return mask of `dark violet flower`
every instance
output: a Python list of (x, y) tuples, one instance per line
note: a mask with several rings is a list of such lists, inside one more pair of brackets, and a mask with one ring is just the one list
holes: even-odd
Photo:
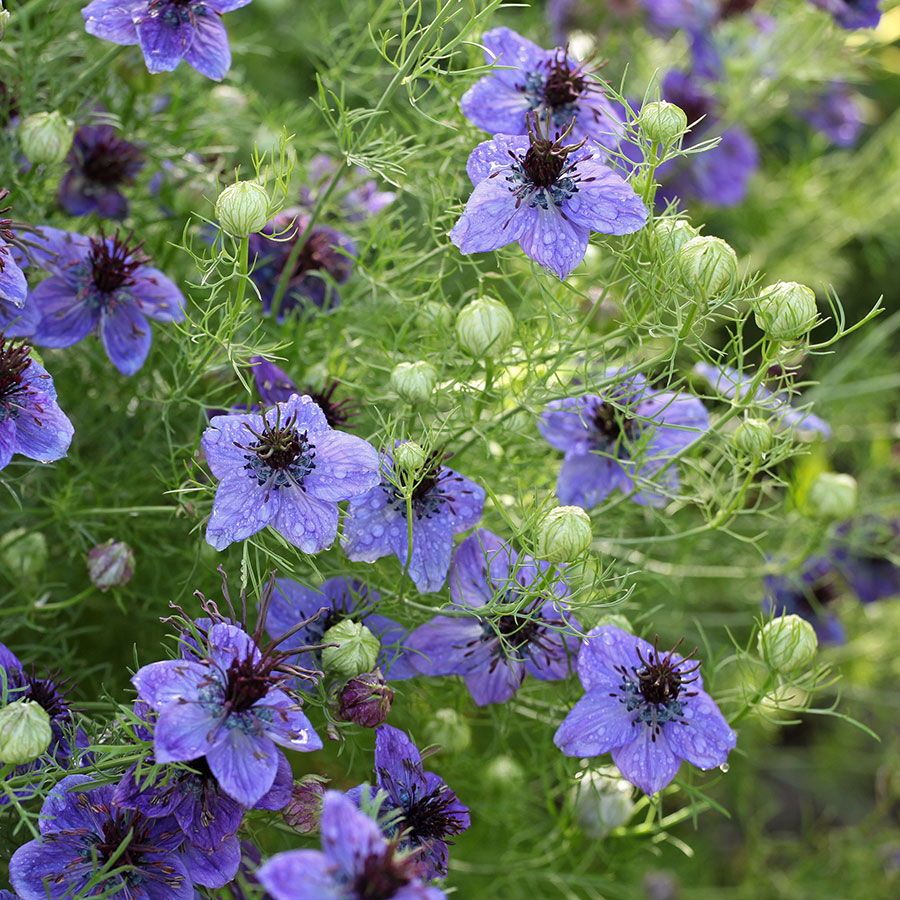
[[(17, 315), (21, 315), (21, 311), (25, 304), (27, 293), (27, 283), (22, 269), (25, 263), (17, 249), (9, 244), (15, 236), (11, 228), (13, 222), (9, 219), (1, 216), (11, 210), (11, 206), (0, 208), (0, 327), (2, 327), (7, 317), (12, 318)], [(9, 190), (3, 187), (0, 191), (0, 204), (9, 196)]]
[[(193, 900), (193, 887), (185, 864), (176, 852), (184, 837), (173, 818), (148, 818), (138, 811), (118, 809), (113, 802), (114, 785), (105, 785), (89, 790), (75, 790), (93, 782), (87, 775), (70, 775), (60, 781), (44, 802), (39, 820), (41, 838), (24, 844), (13, 855), (9, 865), (10, 882), (22, 900), (61, 900), (78, 896), (96, 896), (109, 893), (126, 900)], [(111, 859), (110, 873), (85, 892), (89, 883)]]
[(361, 497), (378, 483), (378, 455), (374, 448), (363, 439), (331, 429), (321, 409), (310, 397), (294, 395), (261, 415), (249, 413), (213, 417), (201, 440), (210, 469), (219, 481), (205, 539), (218, 550), (254, 534), (271, 524), (285, 539), (306, 553), (316, 553), (331, 545), (337, 535), (339, 501)]
[[(306, 587), (288, 578), (277, 579), (267, 618), (267, 632), (275, 640), (305, 621), (309, 623), (278, 643), (283, 650), (300, 650), (305, 646), (321, 644), (324, 633), (335, 624), (348, 619), (364, 625), (382, 642), (377, 664), (390, 680), (406, 679), (416, 674), (400, 646), (406, 633), (405, 629), (392, 619), (373, 612), (380, 602), (379, 594), (354, 580), (339, 576), (325, 580), (319, 589)], [(321, 666), (321, 650), (301, 652), (296, 663), (305, 669), (314, 670)]]
[(569, 713), (554, 736), (554, 742), (566, 756), (595, 757), (609, 751), (622, 776), (650, 796), (668, 785), (678, 772), (682, 759), (704, 770), (722, 765), (736, 744), (736, 736), (709, 695), (704, 691), (698, 663), (673, 652), (661, 655), (656, 646), (612, 626), (600, 626), (587, 635), (578, 656), (578, 675), (586, 692)]
[(407, 641), (410, 662), (418, 671), (428, 675), (462, 675), (477, 705), (505, 702), (519, 689), (527, 673), (541, 680), (557, 680), (569, 675), (570, 657), (577, 649), (577, 622), (568, 612), (564, 602), (570, 592), (567, 583), (558, 575), (547, 581), (550, 564), (519, 555), (493, 533), (480, 529), (463, 541), (455, 553), (449, 579), (451, 598), (457, 609), (486, 610), (487, 615), (438, 616), (414, 631)]
[(739, 399), (744, 403), (751, 401), (761, 409), (769, 412), (777, 425), (786, 428), (794, 428), (801, 435), (809, 436), (820, 433), (826, 439), (831, 437), (832, 432), (829, 424), (809, 411), (792, 407), (789, 395), (784, 392), (773, 393), (761, 385), (757, 387), (755, 394), (751, 398), (750, 391), (753, 375), (728, 367), (722, 367), (699, 361), (693, 368), (693, 372), (708, 381), (717, 393), (728, 399)]
[[(361, 221), (376, 215), (392, 203), (397, 195), (393, 192), (380, 190), (376, 181), (367, 177), (369, 171), (359, 166), (355, 166), (349, 178), (339, 180), (336, 190), (341, 213), (341, 218), (345, 221)], [(323, 190), (337, 169), (337, 162), (326, 154), (315, 154), (310, 162), (307, 171), (310, 184), (301, 190), (301, 205), (311, 211), (316, 204)]]
[(297, 832), (303, 834), (313, 833), (318, 830), (321, 816), (323, 799), (327, 783), (331, 780), (327, 776), (313, 775), (305, 776), (293, 784), (290, 800), (284, 809), (282, 815), (286, 823)]
[(93, 213), (102, 218), (123, 219), (128, 211), (128, 202), (120, 190), (121, 185), (131, 185), (144, 164), (143, 155), (138, 147), (116, 136), (111, 125), (82, 126), (75, 133), (72, 146), (66, 159), (70, 167), (61, 180), (58, 192), (58, 201), (66, 211), (75, 216), (85, 216)]
[(185, 319), (183, 295), (175, 284), (159, 270), (149, 265), (150, 260), (140, 252), (141, 244), (131, 246), (118, 236), (94, 238), (46, 227), (39, 230), (41, 265), (51, 274), (33, 290), (32, 296), (42, 316), (34, 337), (35, 344), (55, 348), (73, 346), (97, 328), (109, 358), (123, 375), (133, 375), (143, 366), (151, 345), (151, 331), (147, 317), (164, 322), (179, 322)]
[(196, 761), (203, 756), (222, 790), (244, 807), (257, 805), (275, 783), (282, 757), (275, 744), (301, 751), (319, 750), (323, 745), (300, 708), (300, 698), (286, 686), (291, 676), (281, 654), (274, 652), (271, 643), (261, 650), (254, 639), (238, 627), (222, 622), (208, 628), (208, 649), (201, 658), (162, 661), (142, 667), (132, 679), (140, 698), (158, 713), (154, 736), (154, 759), (159, 763)]
[(231, 64), (231, 53), (226, 30), (221, 21), (222, 14), (247, 5), (252, 0), (94, 0), (82, 9), (86, 32), (95, 36), (122, 45), (140, 45), (147, 68), (152, 73), (174, 71), (183, 60), (200, 73), (218, 82), (225, 77)]
[(846, 639), (845, 627), (830, 608), (842, 591), (841, 576), (831, 559), (824, 556), (813, 556), (806, 559), (799, 570), (780, 575), (766, 575), (764, 581), (765, 591), (762, 603), (762, 610), (769, 615), (798, 615), (812, 624), (821, 643), (842, 644)]
[(801, 117), (812, 127), (823, 134), (838, 147), (849, 148), (856, 144), (863, 126), (859, 95), (842, 82), (832, 82), (811, 98), (810, 104), (800, 111)]
[(535, 114), (542, 120), (547, 117), (549, 131), (562, 133), (571, 127), (570, 135), (574, 142), (587, 140), (600, 145), (606, 150), (613, 149), (624, 130), (621, 116), (607, 97), (600, 82), (581, 64), (569, 57), (564, 49), (544, 50), (505, 26), (487, 31), (482, 37), (487, 63), (497, 65), (492, 74), (481, 79), (464, 94), (461, 100), (462, 112), (478, 127), (496, 135), (526, 135), (529, 131), (529, 114)]
[(644, 226), (648, 214), (643, 202), (621, 177), (592, 156), (579, 144), (563, 145), (564, 133), (552, 141), (542, 136), (535, 126), (526, 137), (500, 134), (476, 147), (468, 158), (467, 171), (475, 187), (458, 222), (450, 233), (450, 238), (463, 254), (492, 251), (517, 240), (525, 254), (563, 279), (583, 260), (591, 231), (617, 235), (632, 233)]
[(565, 454), (557, 482), (557, 494), (561, 503), (591, 509), (597, 506), (617, 487), (627, 494), (635, 489), (634, 502), (661, 507), (677, 490), (679, 482), (677, 467), (669, 464), (670, 458), (697, 440), (709, 427), (707, 412), (699, 400), (687, 394), (652, 389), (641, 374), (628, 374), (627, 369), (607, 369), (604, 378), (617, 380), (602, 392), (550, 401), (538, 423), (538, 430), (551, 445)]
[(385, 839), (377, 825), (342, 794), (329, 790), (324, 797), (321, 823), (322, 851), (296, 850), (276, 854), (259, 869), (256, 876), (274, 900), (445, 900), (445, 893), (422, 882), (416, 859), (398, 853), (396, 844)]
[(312, 308), (327, 309), (339, 306), (340, 298), (337, 287), (347, 281), (352, 273), (356, 248), (352, 240), (338, 231), (325, 225), (315, 225), (306, 239), (309, 217), (297, 209), (282, 211), (270, 221), (261, 232), (250, 235), (249, 251), (251, 260), (256, 259), (251, 276), (259, 292), (265, 313), (271, 313), (274, 297), (282, 274), (287, 264), (292, 248), (301, 237), (306, 238), (289, 278), (277, 315), (280, 321), (293, 310), (303, 311)]
[(467, 830), (470, 824), (469, 810), (440, 776), (423, 769), (420, 752), (404, 732), (389, 725), (381, 725), (376, 730), (375, 765), (376, 789), (363, 784), (347, 794), (356, 802), (362, 802), (366, 793), (373, 799), (377, 789), (385, 790), (387, 797), (380, 809), (381, 814), (391, 813), (386, 827), (387, 837), (400, 840), (400, 848), (413, 851), (421, 867), (422, 877), (428, 879), (447, 874), (448, 845), (453, 843), (450, 839)]
[(30, 357), (30, 349), (27, 345), (10, 341), (0, 331), (0, 470), (6, 467), (15, 453), (43, 462), (53, 462), (66, 456), (74, 434), (73, 426), (56, 401), (57, 394), (52, 378), (38, 362)]
[[(396, 555), (421, 593), (439, 591), (443, 585), (451, 562), (454, 535), (474, 526), (481, 518), (485, 496), (483, 488), (443, 464), (446, 455), (437, 450), (427, 458), (420, 471), (413, 474), (400, 471), (395, 466), (392, 454), (386, 450), (382, 452), (381, 481), (363, 496), (351, 502), (343, 530), (346, 556), (351, 560), (370, 562), (392, 554)], [(414, 478), (409, 503), (401, 487), (405, 478)]]
[(881, 13), (879, 6), (879, 0), (809, 0), (816, 6), (830, 13), (838, 25), (847, 30), (854, 30), (862, 28), (876, 28), (880, 21)]
[(886, 598), (900, 595), (900, 520), (868, 515), (857, 521), (844, 522), (836, 528), (830, 553), (835, 565), (862, 603), (871, 603)]

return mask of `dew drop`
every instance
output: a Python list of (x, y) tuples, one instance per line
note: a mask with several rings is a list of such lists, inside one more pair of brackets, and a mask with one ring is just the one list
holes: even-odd
[(721, 772), (726, 773), (729, 771), (729, 764), (727, 762), (720, 764), (719, 768)]

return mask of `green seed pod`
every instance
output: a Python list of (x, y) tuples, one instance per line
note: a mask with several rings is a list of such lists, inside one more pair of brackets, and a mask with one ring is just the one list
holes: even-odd
[(815, 478), (810, 486), (807, 497), (807, 504), (812, 513), (821, 519), (841, 519), (849, 517), (855, 510), (857, 503), (857, 482), (851, 475), (831, 472), (822, 472)]
[(615, 766), (607, 766), (594, 770), (585, 770), (579, 773), (571, 794), (577, 822), (584, 832), (592, 837), (603, 838), (613, 829), (627, 824), (634, 812), (633, 790)]
[(37, 113), (27, 117), (21, 122), (18, 128), (19, 143), (26, 158), (33, 164), (53, 165), (62, 161), (66, 156), (71, 146), (74, 133), (74, 124), (57, 111)]
[(772, 339), (787, 341), (799, 340), (811, 330), (817, 320), (817, 307), (815, 293), (807, 286), (792, 282), (780, 282), (765, 289), (761, 297), (752, 304), (757, 325)]
[(397, 446), (393, 452), (394, 461), (396, 468), (406, 473), (417, 473), (421, 471), (427, 459), (427, 455), (422, 447), (416, 443), (411, 441), (405, 441)]
[(711, 296), (720, 292), (737, 278), (737, 257), (733, 249), (725, 241), (713, 236), (697, 236), (688, 241), (679, 249), (678, 256), (682, 277), (686, 285), (697, 289), (705, 296)]
[(8, 532), (0, 538), (0, 557), (6, 567), (19, 578), (30, 579), (40, 574), (44, 568), (48, 559), (48, 548), (46, 539), (42, 533), (38, 532), (27, 533), (25, 528), (17, 528)]
[(402, 399), (411, 404), (424, 403), (431, 396), (437, 377), (437, 371), (430, 363), (423, 361), (399, 363), (393, 370), (390, 377), (391, 387)]
[(33, 761), (47, 750), (52, 739), (52, 729), (49, 715), (38, 703), (19, 699), (0, 710), (0, 764), (5, 763), (19, 765)]
[(453, 324), (453, 314), (451, 309), (447, 304), (436, 301), (427, 301), (417, 314), (417, 325), (424, 330), (442, 332), (450, 330)]
[(651, 233), (651, 240), (660, 258), (670, 259), (675, 257), (684, 245), (690, 240), (698, 236), (698, 232), (687, 220), (679, 218), (661, 218), (654, 223)]
[(805, 670), (811, 665), (815, 658), (818, 646), (817, 636), (813, 627), (807, 620), (793, 614), (775, 618), (764, 625), (758, 636), (758, 650), (761, 657), (772, 670), (786, 674)]
[(337, 623), (326, 630), (322, 638), (322, 644), (333, 644), (337, 646), (325, 647), (322, 651), (322, 666), (328, 674), (336, 674), (344, 678), (352, 678), (365, 672), (369, 672), (375, 668), (380, 648), (380, 642), (365, 625), (347, 619)]
[(678, 105), (665, 101), (658, 101), (645, 104), (641, 110), (638, 119), (638, 125), (644, 135), (649, 141), (667, 145), (672, 143), (687, 130), (688, 122), (686, 113)]
[(262, 185), (252, 181), (239, 181), (222, 189), (216, 202), (215, 213), (224, 231), (236, 238), (243, 238), (260, 231), (267, 224), (270, 201), (267, 191)]
[(520, 790), (526, 774), (519, 762), (509, 755), (501, 755), (492, 759), (485, 768), (484, 774), (485, 780), (489, 786), (502, 790), (516, 791)]
[(503, 302), (489, 297), (482, 297), (470, 303), (459, 312), (456, 323), (457, 339), (462, 349), (472, 357), (477, 358), (487, 355), (493, 357), (503, 352), (511, 341), (515, 328), (515, 321), (510, 311)]
[(551, 562), (564, 563), (573, 561), (579, 557), (589, 548), (592, 539), (591, 522), (589, 516), (582, 508), (573, 506), (565, 506), (551, 509), (538, 524), (536, 547), (537, 558)]
[(425, 734), (429, 743), (437, 744), (450, 754), (461, 754), (471, 745), (471, 729), (467, 722), (456, 710), (449, 708), (440, 708), (435, 711), (431, 719), (426, 723)]
[(731, 437), (732, 444), (742, 455), (754, 459), (758, 459), (765, 455), (771, 448), (773, 441), (773, 431), (768, 422), (755, 418), (746, 418), (737, 428)]

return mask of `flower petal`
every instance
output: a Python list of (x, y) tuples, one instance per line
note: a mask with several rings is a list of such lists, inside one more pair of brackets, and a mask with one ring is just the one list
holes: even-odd
[(595, 160), (580, 160), (576, 165), (578, 180), (578, 191), (563, 203), (563, 210), (571, 221), (593, 231), (614, 235), (628, 234), (638, 230), (644, 226), (649, 214), (647, 208), (631, 186), (617, 173)]
[(84, 339), (99, 321), (99, 312), (77, 298), (76, 289), (59, 277), (52, 276), (39, 284), (32, 292), (32, 297), (41, 315), (41, 320), (36, 329), (34, 338), (35, 344), (55, 348), (68, 347)]
[(637, 736), (633, 713), (629, 712), (619, 696), (610, 696), (604, 688), (589, 692), (576, 703), (556, 732), (553, 739), (556, 746), (567, 756), (595, 757), (633, 741)]
[(225, 77), (231, 65), (231, 53), (226, 30), (218, 15), (208, 13), (203, 16), (197, 16), (190, 44), (184, 53), (184, 60), (199, 73), (213, 80), (220, 81)]
[(149, 352), (152, 338), (148, 321), (134, 302), (123, 302), (102, 311), (100, 327), (103, 343), (110, 360), (123, 375), (129, 376), (135, 374), (143, 365)]
[(274, 519), (279, 510), (281, 502), (280, 491), (270, 491), (241, 469), (229, 473), (219, 483), (206, 533), (206, 540), (219, 551), (236, 541), (245, 539), (261, 530)]
[(331, 431), (315, 441), (315, 467), (304, 479), (304, 486), (311, 497), (321, 500), (335, 502), (359, 497), (376, 486), (380, 479), (379, 469), (380, 465), (379, 455), (373, 446), (363, 439), (338, 431)]
[(211, 670), (201, 663), (185, 660), (165, 660), (145, 665), (130, 680), (137, 690), (139, 697), (158, 711), (170, 703), (197, 700), (199, 696), (200, 686), (208, 680)]
[(317, 499), (302, 492), (298, 487), (281, 490), (282, 495), (280, 508), (272, 520), (272, 526), (292, 544), (305, 553), (313, 554), (331, 546), (336, 538), (339, 514), (337, 503)]
[(224, 790), (237, 801), (248, 808), (253, 807), (271, 788), (277, 773), (280, 753), (270, 738), (245, 733), (239, 726), (229, 729), (220, 729), (223, 733), (215, 745), (205, 753), (211, 770)]
[(146, 15), (137, 22), (137, 34), (147, 68), (152, 73), (156, 73), (175, 70), (180, 63), (193, 37), (194, 30), (189, 19), (181, 19), (176, 15), (173, 20), (158, 13), (154, 15)]
[(673, 752), (690, 763), (702, 769), (711, 769), (724, 763), (730, 750), (736, 746), (737, 738), (710, 696), (703, 691), (698, 691), (696, 696), (687, 698), (684, 703), (681, 720), (674, 720), (666, 724), (663, 730)]
[(551, 202), (546, 209), (535, 207), (533, 217), (518, 239), (523, 251), (531, 258), (554, 273), (563, 281), (583, 259), (588, 245), (589, 230), (573, 221), (564, 218), (561, 209)]
[(612, 759), (624, 778), (648, 794), (652, 795), (670, 784), (680, 768), (680, 759), (670, 750), (664, 730), (654, 735), (654, 730), (645, 725), (640, 729), (637, 737), (630, 743), (612, 750)]
[(333, 865), (323, 852), (312, 850), (294, 850), (276, 854), (264, 863), (256, 873), (256, 877), (268, 893), (276, 900), (340, 900), (346, 896), (343, 885), (332, 877)]
[(617, 487), (625, 489), (629, 484), (627, 476), (619, 461), (595, 453), (569, 454), (562, 463), (557, 481), (557, 495), (561, 504), (580, 506), (587, 510), (595, 508)]
[(475, 187), (467, 202), (464, 212), (449, 234), (451, 240), (463, 254), (495, 250), (521, 238), (526, 229), (532, 226), (533, 211), (524, 206), (517, 209), (515, 197), (506, 187), (494, 180), (487, 179), (481, 182)]

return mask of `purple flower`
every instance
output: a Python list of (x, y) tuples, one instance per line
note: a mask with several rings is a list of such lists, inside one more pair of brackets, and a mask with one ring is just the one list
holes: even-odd
[(597, 506), (617, 487), (627, 494), (635, 489), (634, 502), (662, 507), (677, 490), (679, 483), (677, 468), (669, 463), (670, 458), (696, 441), (709, 427), (708, 415), (701, 402), (690, 395), (652, 389), (641, 374), (628, 374), (627, 369), (607, 369), (603, 378), (618, 380), (599, 394), (595, 393), (553, 401), (545, 409), (538, 424), (539, 431), (552, 446), (565, 453), (557, 482), (557, 494), (561, 503), (591, 509)]
[(570, 592), (567, 583), (557, 575), (547, 582), (550, 564), (519, 555), (492, 533), (481, 528), (461, 543), (455, 554), (450, 574), (450, 592), (456, 610), (484, 610), (487, 615), (438, 616), (414, 631), (407, 641), (410, 663), (425, 675), (462, 675), (477, 705), (505, 702), (518, 690), (528, 673), (541, 680), (564, 679), (570, 672), (570, 656), (577, 648), (577, 622), (568, 612), (563, 602)]
[(321, 823), (322, 851), (296, 850), (277, 854), (265, 863), (256, 874), (258, 879), (275, 900), (445, 900), (445, 894), (436, 887), (427, 886), (419, 876), (419, 867), (414, 859), (399, 854), (395, 843), (386, 841), (376, 824), (338, 792), (328, 791), (324, 797)]
[[(176, 852), (184, 837), (173, 818), (149, 818), (136, 811), (118, 809), (113, 803), (114, 785), (105, 785), (89, 790), (75, 790), (93, 782), (87, 775), (70, 775), (58, 783), (44, 802), (39, 820), (41, 838), (24, 844), (14, 853), (9, 865), (10, 882), (22, 900), (61, 900), (78, 896), (97, 896), (108, 892), (127, 900), (192, 900), (193, 889), (186, 865)], [(112, 860), (106, 876), (99, 876), (100, 869)], [(88, 889), (90, 880), (99, 877), (99, 883)]]
[(827, 556), (813, 556), (805, 560), (800, 570), (781, 575), (766, 575), (764, 581), (765, 592), (762, 602), (763, 611), (774, 616), (794, 614), (807, 619), (813, 626), (821, 643), (842, 644), (846, 639), (845, 627), (830, 608), (841, 592), (840, 574)]
[(481, 517), (485, 496), (483, 488), (443, 464), (443, 451), (436, 451), (428, 457), (420, 472), (415, 473), (409, 504), (402, 488), (403, 479), (413, 476), (395, 469), (393, 457), (386, 449), (382, 454), (380, 483), (350, 504), (343, 531), (346, 554), (350, 560), (370, 562), (392, 554), (396, 555), (421, 593), (439, 591), (443, 585), (450, 565), (454, 535), (474, 526)]
[(682, 759), (704, 770), (725, 764), (729, 751), (736, 747), (736, 736), (703, 686), (698, 664), (673, 652), (661, 655), (656, 647), (613, 626), (600, 626), (587, 635), (578, 656), (578, 675), (586, 692), (566, 717), (554, 736), (554, 742), (566, 756), (593, 757), (609, 752), (623, 777), (650, 796), (668, 785), (678, 772)]
[(84, 216), (94, 213), (101, 218), (124, 219), (128, 211), (128, 202), (119, 189), (121, 185), (130, 185), (144, 164), (142, 152), (134, 145), (116, 136), (111, 125), (82, 126), (75, 133), (72, 146), (66, 159), (70, 167), (61, 180), (58, 192), (58, 201), (66, 211), (75, 216)]
[(760, 408), (770, 412), (778, 425), (787, 428), (795, 428), (799, 434), (820, 434), (826, 439), (831, 437), (832, 431), (828, 423), (811, 412), (792, 407), (789, 395), (783, 392), (773, 393), (760, 384), (751, 398), (749, 389), (754, 376), (729, 367), (721, 367), (699, 361), (693, 368), (693, 372), (708, 381), (717, 393), (729, 399), (739, 399), (744, 403), (751, 402)]
[(318, 830), (320, 821), (324, 794), (326, 790), (326, 786), (330, 779), (326, 776), (312, 774), (305, 776), (293, 784), (290, 799), (283, 811), (282, 815), (286, 823), (293, 829), (299, 833), (306, 834), (312, 833)]
[(16, 453), (41, 462), (53, 462), (66, 456), (74, 434), (73, 426), (56, 401), (57, 394), (52, 378), (38, 362), (30, 357), (30, 349), (27, 345), (10, 341), (0, 331), (0, 470), (6, 467)]
[(151, 345), (151, 331), (147, 317), (164, 322), (179, 322), (185, 319), (184, 298), (177, 286), (159, 270), (149, 265), (150, 259), (140, 253), (141, 243), (131, 247), (118, 236), (94, 238), (47, 227), (38, 230), (42, 248), (36, 253), (51, 276), (40, 283), (31, 294), (42, 316), (34, 337), (35, 344), (55, 348), (73, 346), (97, 328), (109, 358), (123, 375), (133, 375), (143, 366)]
[(209, 467), (219, 482), (205, 539), (219, 551), (258, 532), (269, 524), (287, 540), (306, 553), (316, 553), (333, 543), (337, 533), (339, 501), (361, 497), (378, 482), (378, 456), (374, 448), (362, 439), (331, 429), (321, 409), (310, 397), (294, 395), (261, 415), (249, 413), (213, 417), (201, 440)]
[(842, 82), (832, 82), (814, 96), (808, 106), (800, 111), (801, 117), (812, 127), (822, 133), (838, 147), (849, 148), (856, 144), (863, 126), (859, 95)]
[(154, 736), (154, 755), (156, 762), (192, 762), (203, 756), (222, 790), (245, 807), (255, 806), (274, 784), (282, 757), (275, 744), (302, 751), (321, 749), (322, 743), (301, 711), (299, 699), (285, 688), (289, 675), (280, 667), (281, 657), (267, 646), (264, 654), (252, 637), (234, 625), (218, 623), (208, 629), (208, 649), (202, 658), (161, 661), (142, 667), (132, 679), (140, 698), (158, 713)]
[(588, 153), (579, 144), (563, 145), (564, 133), (553, 141), (540, 135), (536, 127), (526, 136), (498, 135), (475, 148), (467, 161), (467, 171), (475, 188), (461, 217), (450, 233), (451, 241), (465, 254), (495, 250), (516, 240), (528, 256), (564, 279), (584, 258), (591, 231), (617, 235), (635, 232), (645, 224), (648, 213), (643, 203), (627, 182)]
[(602, 146), (605, 150), (614, 149), (624, 130), (620, 114), (606, 96), (601, 84), (580, 64), (569, 57), (564, 49), (544, 50), (505, 26), (487, 31), (482, 37), (487, 63), (498, 66), (492, 74), (481, 79), (464, 94), (461, 100), (462, 111), (475, 125), (495, 135), (524, 135), (530, 132), (529, 114), (548, 119), (548, 129), (561, 134), (571, 127), (570, 135), (575, 142), (589, 140)]
[(386, 792), (387, 798), (381, 807), (381, 813), (393, 813), (388, 817), (386, 829), (388, 837), (400, 839), (400, 848), (413, 850), (422, 870), (422, 877), (427, 879), (446, 875), (449, 839), (467, 830), (470, 824), (469, 809), (461, 803), (453, 790), (437, 774), (423, 770), (420, 752), (404, 732), (389, 725), (381, 725), (376, 730), (375, 764), (376, 788), (363, 785), (348, 793), (354, 802), (362, 802), (365, 792), (373, 799), (377, 788)]
[(876, 28), (880, 21), (881, 13), (879, 6), (879, 0), (809, 0), (816, 6), (830, 13), (838, 24), (843, 28), (849, 30), (864, 28)]
[(203, 75), (217, 81), (224, 79), (231, 64), (231, 53), (226, 31), (221, 21), (222, 14), (247, 5), (252, 0), (94, 0), (82, 10), (86, 31), (94, 36), (122, 45), (139, 44), (148, 70), (152, 73), (174, 71), (183, 60)]
[[(2, 214), (10, 211), (11, 205), (0, 209), (0, 329), (14, 320), (22, 317), (27, 295), (27, 283), (22, 270), (26, 263), (17, 247), (9, 243), (16, 238), (11, 228), (13, 222), (7, 218), (2, 218)], [(4, 188), (0, 190), (0, 203), (10, 195), (8, 189)], [(19, 333), (15, 334), (6, 329), (9, 336), (23, 336)]]
[(831, 551), (831, 556), (836, 566), (852, 589), (863, 603), (871, 603), (886, 598), (900, 595), (900, 520), (870, 515), (857, 520), (843, 523), (836, 528)]
[[(277, 579), (267, 618), (267, 630), (272, 639), (278, 639), (305, 620), (309, 623), (278, 643), (285, 650), (299, 650), (305, 646), (321, 644), (325, 630), (348, 618), (363, 624), (382, 642), (377, 664), (393, 681), (411, 677), (417, 673), (409, 664), (400, 645), (406, 633), (405, 629), (395, 621), (372, 611), (380, 603), (380, 595), (357, 581), (338, 575), (323, 582), (319, 589), (306, 587), (290, 579)], [(296, 663), (305, 669), (314, 670), (321, 666), (321, 651), (308, 651), (300, 653)]]
[[(361, 221), (376, 215), (392, 203), (396, 197), (395, 192), (379, 190), (378, 183), (373, 179), (366, 179), (368, 171), (360, 166), (355, 166), (351, 177), (347, 179), (340, 178), (336, 190), (342, 218), (348, 222)], [(311, 211), (316, 204), (326, 184), (333, 176), (337, 168), (337, 162), (325, 154), (321, 153), (315, 155), (310, 162), (307, 172), (312, 185), (301, 190), (301, 205)]]

